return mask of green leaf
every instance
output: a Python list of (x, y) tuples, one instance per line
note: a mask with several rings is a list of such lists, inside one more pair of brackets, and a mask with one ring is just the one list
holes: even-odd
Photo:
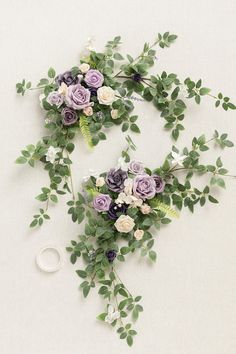
[(203, 87), (202, 87), (199, 92), (201, 96), (207, 95), (211, 90), (209, 88)]
[(215, 203), (219, 203), (218, 200), (213, 197), (214, 196), (209, 195), (208, 198), (210, 202)]
[(105, 321), (105, 319), (107, 315), (107, 313), (102, 313), (96, 317), (98, 318), (96, 319), (103, 321)]
[(30, 228), (34, 228), (33, 227), (37, 226), (38, 223), (38, 219), (35, 219), (31, 222), (30, 227)]
[(151, 250), (150, 252), (149, 250), (149, 257), (154, 263), (156, 261), (157, 255), (155, 251)]
[(82, 278), (86, 278), (87, 276), (87, 272), (82, 270), (76, 270), (77, 275)]
[(136, 125), (138, 124), (132, 123), (130, 127), (131, 131), (135, 132), (136, 133), (140, 133), (140, 130), (138, 126)]
[(50, 198), (52, 202), (57, 203), (58, 201), (58, 197), (56, 195), (52, 194), (51, 196), (50, 194)]
[(222, 178), (218, 178), (217, 181), (217, 185), (222, 188), (225, 188), (226, 187), (225, 184), (224, 180)]
[(130, 252), (130, 248), (128, 247), (122, 247), (120, 250), (121, 254), (124, 255)]
[(19, 164), (23, 164), (27, 162), (27, 158), (26, 158), (22, 156), (18, 157), (15, 161), (15, 163)]
[(222, 167), (223, 165), (223, 164), (220, 157), (218, 157), (216, 163), (217, 168), (218, 167)]
[(119, 60), (123, 60), (124, 58), (123, 57), (120, 53), (116, 53), (113, 55), (114, 59)]
[(90, 291), (90, 287), (91, 286), (87, 285), (83, 287), (83, 294), (85, 298), (87, 297)]
[(129, 128), (129, 123), (128, 122), (124, 122), (122, 125), (122, 129), (121, 127), (122, 131), (123, 132), (124, 132), (128, 130)]
[(131, 335), (128, 335), (126, 339), (127, 343), (130, 347), (133, 345), (133, 339)]
[(48, 71), (48, 77), (50, 78), (54, 78), (56, 74), (55, 70), (54, 70), (51, 66)]

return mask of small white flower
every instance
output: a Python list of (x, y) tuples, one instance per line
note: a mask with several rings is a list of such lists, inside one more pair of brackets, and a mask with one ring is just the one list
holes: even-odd
[(104, 177), (98, 177), (96, 180), (96, 187), (101, 187), (105, 184), (105, 180)]
[(111, 105), (115, 99), (115, 92), (111, 87), (105, 86), (101, 86), (103, 87), (99, 87), (97, 91), (97, 97), (100, 104), (105, 105)]
[(79, 66), (79, 70), (84, 74), (87, 73), (90, 68), (90, 65), (87, 63), (83, 63)]
[(40, 105), (42, 109), (43, 107), (43, 99), (46, 97), (45, 94), (40, 94), (39, 97)]
[(185, 160), (186, 156), (187, 155), (181, 155), (175, 152), (172, 152), (172, 162), (171, 160), (172, 165), (175, 165), (176, 164), (183, 167), (183, 161)]
[(137, 229), (134, 233), (134, 238), (139, 241), (140, 240), (143, 238), (144, 232), (143, 230), (139, 229)]
[(109, 323), (110, 324), (111, 324), (116, 320), (120, 318), (120, 313), (119, 311), (115, 311), (115, 308), (111, 305), (109, 305), (108, 308), (108, 312), (106, 317), (105, 318), (105, 322)]
[(87, 106), (89, 107), (85, 107), (83, 110), (83, 113), (87, 116), (92, 116), (93, 114), (93, 108), (91, 106)]
[(89, 169), (88, 171), (88, 175), (84, 176), (83, 179), (84, 182), (87, 182), (90, 178), (92, 176), (96, 178), (100, 177), (99, 176), (99, 173), (96, 171), (92, 169)]
[(133, 180), (131, 178), (127, 178), (124, 182), (124, 187), (125, 185), (124, 192), (128, 195), (132, 195), (133, 185)]
[(57, 153), (60, 151), (60, 148), (55, 148), (52, 146), (51, 145), (48, 149), (48, 150), (46, 154), (46, 161), (51, 162), (49, 163), (54, 163), (56, 158)]
[(62, 82), (58, 90), (58, 93), (64, 96), (66, 96), (68, 91), (68, 89), (67, 85), (63, 82)]
[(128, 171), (128, 163), (126, 163), (124, 158), (122, 157), (121, 156), (118, 160), (117, 164), (115, 168), (116, 170), (120, 169), (124, 171)]
[(118, 118), (118, 109), (112, 109), (111, 112), (111, 116), (113, 120), (114, 118), (114, 120)]
[(151, 212), (151, 208), (148, 204), (145, 204), (141, 205), (140, 209), (143, 215), (144, 214), (145, 215), (150, 213)]

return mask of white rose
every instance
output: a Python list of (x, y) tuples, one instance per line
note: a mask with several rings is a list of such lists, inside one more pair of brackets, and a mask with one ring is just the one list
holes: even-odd
[(101, 86), (97, 91), (97, 97), (100, 104), (107, 105), (111, 105), (115, 99), (115, 92), (112, 88), (105, 86)]
[(124, 182), (124, 187), (125, 185), (124, 192), (128, 195), (132, 195), (133, 187), (133, 180), (131, 178), (127, 178)]
[(134, 236), (136, 240), (141, 240), (143, 238), (144, 232), (143, 230), (139, 229), (138, 229), (134, 232)]
[(96, 187), (101, 187), (105, 184), (105, 180), (104, 177), (98, 177), (96, 180)]
[(118, 117), (118, 110), (116, 109), (112, 109), (111, 111), (111, 115), (112, 119), (117, 119)]
[(151, 208), (148, 204), (145, 204), (141, 205), (140, 209), (143, 214), (149, 214), (151, 212)]
[(114, 224), (118, 232), (124, 233), (128, 233), (133, 230), (133, 229), (135, 225), (134, 221), (130, 216), (126, 215), (122, 215), (116, 220), (115, 224)]
[(82, 63), (79, 67), (79, 69), (83, 74), (87, 73), (90, 68), (90, 65), (86, 63)]
[(92, 116), (93, 114), (93, 108), (91, 106), (87, 106), (89, 107), (85, 107), (83, 110), (83, 113), (87, 116)]

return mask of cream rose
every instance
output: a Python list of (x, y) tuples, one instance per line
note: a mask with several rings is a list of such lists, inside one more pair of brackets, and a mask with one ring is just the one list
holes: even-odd
[(68, 86), (63, 82), (62, 82), (58, 90), (58, 93), (64, 96), (66, 96), (68, 91)]
[(133, 230), (133, 229), (135, 225), (134, 221), (130, 216), (126, 215), (122, 215), (116, 220), (115, 224), (114, 224), (117, 230), (118, 231), (122, 233), (128, 233)]
[(83, 113), (87, 116), (92, 116), (93, 114), (93, 108), (91, 106), (87, 106), (89, 107), (85, 107), (83, 110)]
[(82, 63), (79, 67), (79, 69), (83, 74), (87, 73), (90, 68), (90, 65), (86, 63)]
[(111, 111), (111, 115), (112, 119), (117, 119), (118, 117), (118, 110), (116, 109), (112, 109)]
[(139, 229), (137, 229), (134, 233), (134, 238), (137, 240), (141, 240), (143, 238), (144, 232), (143, 230)]
[(97, 97), (100, 104), (107, 105), (111, 105), (115, 99), (115, 92), (112, 88), (105, 86), (101, 86), (103, 87), (98, 88), (97, 93)]
[(149, 214), (151, 212), (151, 208), (148, 204), (144, 204), (142, 205), (141, 205), (140, 209), (143, 215), (144, 214)]
[(96, 180), (96, 187), (101, 187), (105, 184), (105, 180), (104, 177), (98, 177)]

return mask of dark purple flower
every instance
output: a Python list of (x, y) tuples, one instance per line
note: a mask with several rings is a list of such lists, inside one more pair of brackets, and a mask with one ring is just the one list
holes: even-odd
[(93, 201), (93, 206), (96, 211), (101, 212), (108, 211), (111, 203), (112, 201), (111, 197), (107, 194), (100, 194), (96, 196)]
[(142, 79), (141, 75), (138, 73), (136, 73), (132, 75), (132, 79), (136, 82), (140, 82)]
[(58, 75), (55, 80), (58, 85), (59, 87), (63, 81), (67, 86), (73, 85), (71, 84), (76, 84), (78, 82), (78, 78), (73, 76), (71, 71), (67, 71), (63, 73)]
[(138, 198), (145, 199), (151, 199), (155, 196), (156, 192), (156, 184), (154, 178), (146, 174), (144, 175), (137, 175), (134, 180), (133, 185), (133, 191), (134, 195)]
[(106, 256), (108, 260), (110, 263), (113, 262), (116, 257), (116, 251), (114, 250), (110, 250), (106, 252)]
[(152, 175), (153, 180), (154, 179), (156, 186), (156, 193), (162, 193), (164, 190), (165, 186), (165, 182), (160, 176), (156, 175)]
[(88, 87), (89, 90), (91, 94), (91, 96), (97, 96), (97, 88), (92, 87)]
[(109, 189), (114, 192), (119, 192), (123, 191), (124, 187), (124, 182), (128, 177), (128, 176), (127, 172), (120, 169), (120, 168), (118, 169), (111, 169), (108, 173), (106, 177), (106, 183)]
[(91, 69), (86, 73), (84, 80), (89, 87), (98, 88), (102, 86), (104, 79), (103, 75), (97, 70)]
[(78, 117), (76, 113), (73, 109), (66, 107), (62, 110), (61, 114), (63, 118), (62, 122), (64, 126), (65, 125), (68, 126), (74, 124), (78, 119)]
[(115, 220), (121, 215), (119, 214), (126, 214), (127, 208), (129, 207), (125, 204), (121, 204), (111, 203), (108, 211), (108, 215), (110, 219)]
[(89, 90), (84, 87), (80, 84), (75, 84), (77, 85), (72, 85), (68, 87), (68, 91), (66, 97), (66, 105), (74, 109), (79, 110), (83, 109), (91, 105), (90, 98), (91, 95)]

